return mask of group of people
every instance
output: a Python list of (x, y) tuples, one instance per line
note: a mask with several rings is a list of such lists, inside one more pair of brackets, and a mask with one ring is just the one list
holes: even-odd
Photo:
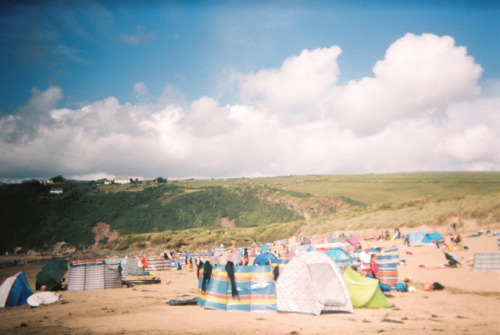
[(179, 251), (171, 250), (166, 250), (166, 251), (161, 253), (160, 256), (161, 257), (168, 260), (170, 259), (174, 259), (178, 258), (178, 257), (180, 253)]

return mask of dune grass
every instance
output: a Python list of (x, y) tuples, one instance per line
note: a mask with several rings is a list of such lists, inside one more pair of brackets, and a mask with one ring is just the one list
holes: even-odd
[[(295, 236), (328, 235), (340, 231), (401, 229), (408, 231), (419, 226), (442, 227), (457, 221), (459, 228), (472, 221), (477, 228), (499, 225), (500, 219), (500, 173), (492, 172), (433, 172), (431, 173), (415, 173), (372, 175), (291, 176), (270, 178), (215, 180), (199, 180), (177, 181), (177, 185), (190, 188), (201, 188), (213, 185), (228, 187), (246, 185), (263, 185), (306, 197), (343, 197), (359, 205), (351, 209), (311, 219), (269, 225), (264, 227), (238, 228), (223, 228), (212, 230), (188, 230), (177, 233), (184, 236), (184, 241), (189, 241), (190, 248), (212, 247), (222, 243), (226, 245), (249, 245), (254, 242), (263, 243)], [(165, 247), (176, 247), (170, 241), (161, 245)]]

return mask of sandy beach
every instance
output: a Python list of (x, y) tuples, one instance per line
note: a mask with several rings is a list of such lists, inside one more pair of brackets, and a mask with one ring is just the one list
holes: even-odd
[[(469, 264), (475, 252), (498, 252), (497, 237), (480, 236), (464, 238), (464, 244), (468, 249), (453, 252), (464, 266), (457, 268), (443, 268), (446, 261), (443, 252), (435, 247), (405, 247), (400, 240), (379, 242), (371, 241), (370, 245), (385, 247), (395, 246), (399, 248), (400, 259), (405, 260), (406, 265), (399, 266), (399, 279), (410, 276), (413, 280), (409, 283), (418, 290), (413, 293), (390, 292), (386, 294), (395, 307), (384, 309), (355, 309), (354, 314), (340, 313), (324, 313), (319, 316), (290, 313), (266, 313), (232, 312), (207, 310), (197, 306), (171, 306), (165, 303), (171, 299), (187, 299), (196, 297), (198, 283), (195, 269), (159, 272), (155, 275), (161, 277), (161, 284), (139, 285), (128, 288), (75, 292), (61, 291), (62, 301), (54, 304), (32, 308), (27, 305), (0, 309), (0, 333), (5, 334), (328, 334), (356, 334), (360, 333), (369, 334), (381, 333), (388, 334), (500, 334), (500, 272), (477, 272)], [(36, 275), (43, 265), (11, 266), (13, 256), (1, 256), (0, 279), (19, 271), (24, 271), (31, 287), (35, 288)], [(425, 283), (439, 282), (446, 288), (441, 291), (426, 291), (422, 289)]]

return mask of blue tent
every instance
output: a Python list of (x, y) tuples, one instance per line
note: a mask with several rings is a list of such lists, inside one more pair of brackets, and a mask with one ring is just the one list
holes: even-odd
[(423, 239), (425, 236), (425, 231), (416, 231), (418, 232), (414, 232), (407, 234), (409, 241), (411, 245), (417, 245), (421, 244)]
[(14, 275), (6, 278), (0, 287), (0, 308), (18, 306), (22, 305), (27, 304), (27, 298), (33, 294), (31, 289), (23, 272), (19, 272)]
[(279, 263), (279, 259), (273, 254), (269, 252), (264, 252), (255, 258), (253, 265), (253, 266), (260, 265), (269, 265), (275, 263)]
[(422, 241), (422, 243), (429, 243), (440, 242), (444, 242), (444, 238), (437, 232), (433, 232), (435, 233), (425, 234), (425, 235)]
[(351, 266), (353, 262), (352, 258), (348, 252), (340, 248), (330, 248), (329, 250), (325, 252), (325, 254), (332, 258), (340, 269), (343, 270), (348, 266)]

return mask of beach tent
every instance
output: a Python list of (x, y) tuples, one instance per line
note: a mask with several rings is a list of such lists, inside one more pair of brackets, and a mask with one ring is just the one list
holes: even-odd
[(0, 308), (6, 307), (10, 307), (23, 305), (27, 303), (27, 298), (33, 293), (23, 272), (19, 272), (9, 277), (4, 280), (0, 287)]
[(264, 252), (255, 258), (255, 259), (253, 263), (253, 266), (266, 265), (268, 264), (279, 263), (279, 260), (273, 253), (269, 252)]
[(433, 232), (435, 233), (425, 234), (423, 240), (422, 238), (422, 243), (427, 244), (432, 243), (430, 244), (434, 244), (436, 242), (444, 242), (444, 239), (439, 232)]
[(70, 262), (67, 291), (71, 291), (94, 290), (99, 289), (120, 288), (122, 285), (122, 279), (120, 269), (120, 264), (108, 264), (102, 259), (88, 259), (84, 260), (79, 260)]
[(347, 266), (351, 266), (353, 262), (352, 258), (348, 252), (340, 248), (331, 248), (325, 252), (325, 254), (333, 259), (341, 271), (343, 271)]
[(53, 291), (61, 289), (61, 282), (65, 277), (65, 276), (68, 271), (68, 265), (69, 261), (66, 259), (60, 259), (58, 260), (52, 260), (47, 264), (43, 267), (36, 277), (36, 290), (40, 290), (43, 285), (45, 285), (47, 291)]
[(202, 285), (204, 273), (204, 268), (200, 269), (199, 276), (198, 298), (197, 301), (199, 305), (207, 309), (218, 310), (237, 311), (260, 312), (276, 312), (276, 297), (275, 284), (273, 277), (272, 269), (270, 265), (262, 266), (234, 266), (234, 275), (237, 294), (233, 297), (232, 286), (224, 265), (214, 265), (211, 273), (210, 280), (206, 285), (205, 292), (202, 291)]
[(421, 245), (422, 243), (422, 241), (425, 236), (425, 231), (416, 231), (418, 232), (414, 232), (407, 234), (410, 245)]
[(353, 306), (356, 308), (388, 308), (394, 306), (386, 297), (379, 287), (379, 281), (376, 279), (366, 277), (354, 271), (351, 267), (347, 267), (344, 272), (343, 276), (346, 285), (349, 291)]
[(279, 277), (276, 284), (277, 306), (278, 311), (283, 312), (288, 312), (305, 313), (319, 315), (324, 311), (330, 311), (353, 312), (353, 308), (350, 296), (340, 271), (333, 259), (323, 253), (316, 251), (312, 251), (293, 257), (288, 264), (285, 270)]

